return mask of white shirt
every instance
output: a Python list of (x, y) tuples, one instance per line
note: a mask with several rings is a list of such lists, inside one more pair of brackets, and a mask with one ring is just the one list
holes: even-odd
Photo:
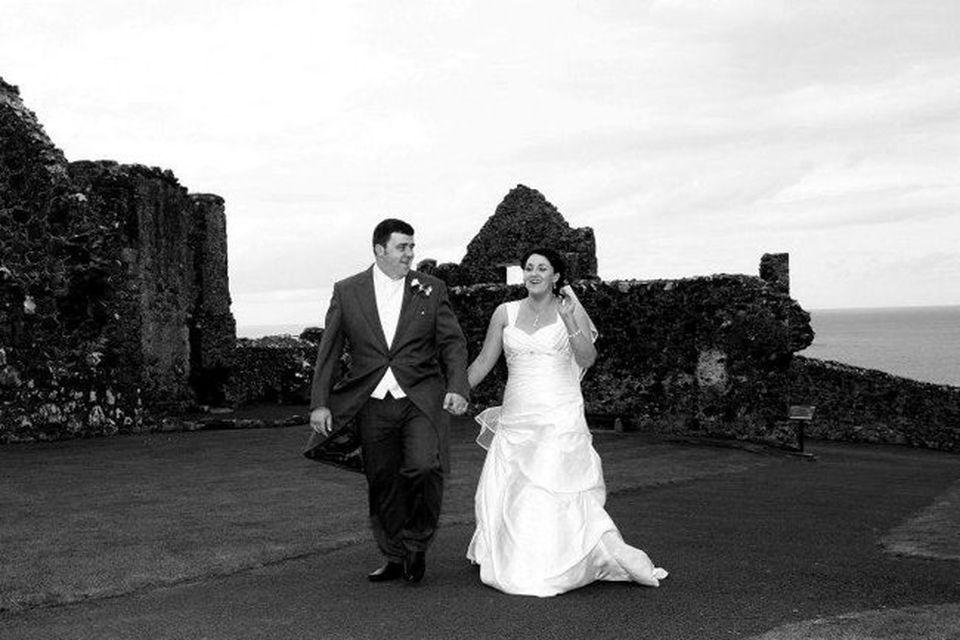
[[(387, 275), (375, 264), (372, 269), (377, 309), (388, 347), (392, 344), (396, 332), (403, 300), (405, 281), (404, 277), (394, 280)], [(371, 394), (372, 398), (384, 399), (388, 391), (395, 398), (402, 398), (406, 395), (400, 387), (391, 369), (388, 367), (382, 379)]]

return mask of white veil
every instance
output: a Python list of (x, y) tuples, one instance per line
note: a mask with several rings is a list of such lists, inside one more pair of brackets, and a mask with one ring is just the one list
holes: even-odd
[[(588, 325), (587, 331), (589, 331), (589, 336), (591, 343), (595, 343), (599, 335), (597, 328), (581, 303), (570, 285), (565, 285), (561, 290), (561, 294), (569, 298), (574, 303), (574, 311), (578, 307), (582, 310), (587, 319)], [(576, 364), (574, 359), (574, 364), (578, 372), (579, 378), (582, 379), (586, 371), (586, 369)]]

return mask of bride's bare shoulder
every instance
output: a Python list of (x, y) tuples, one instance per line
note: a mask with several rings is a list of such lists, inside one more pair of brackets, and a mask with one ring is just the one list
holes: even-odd
[(508, 307), (512, 302), (503, 302), (496, 307), (491, 317), (491, 323), (496, 324), (502, 327), (507, 325), (509, 321), (509, 312)]

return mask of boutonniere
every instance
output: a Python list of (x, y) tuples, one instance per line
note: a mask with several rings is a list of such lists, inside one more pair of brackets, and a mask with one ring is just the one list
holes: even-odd
[(421, 295), (425, 297), (429, 297), (432, 292), (432, 285), (424, 286), (417, 278), (411, 279), (410, 285), (411, 289), (417, 294)]

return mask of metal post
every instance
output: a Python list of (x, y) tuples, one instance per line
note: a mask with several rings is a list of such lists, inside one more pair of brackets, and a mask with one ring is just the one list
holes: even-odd
[(816, 409), (814, 405), (790, 405), (788, 411), (788, 418), (794, 422), (798, 445), (798, 451), (804, 452), (804, 426), (806, 422), (812, 420)]

